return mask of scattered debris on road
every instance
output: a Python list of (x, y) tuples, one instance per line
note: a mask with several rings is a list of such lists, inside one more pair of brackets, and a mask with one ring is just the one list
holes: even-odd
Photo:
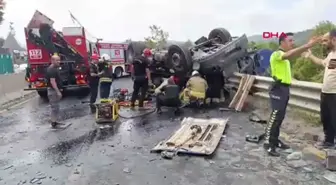
[(298, 160), (302, 159), (303, 155), (302, 152), (294, 152), (292, 153), (288, 155), (287, 155), (286, 159), (287, 161)]
[(265, 135), (265, 133), (261, 133), (263, 134), (255, 135), (246, 135), (245, 140), (248, 142), (256, 143), (257, 144), (264, 139)]
[(327, 153), (326, 163), (326, 167), (327, 169), (332, 171), (336, 171), (336, 152), (333, 150), (328, 150)]
[(329, 181), (336, 184), (336, 174), (334, 173), (329, 172), (327, 173), (323, 176), (323, 177)]
[(260, 116), (255, 113), (252, 112), (249, 116), (249, 121), (256, 123), (265, 124), (267, 124), (267, 120), (264, 120), (260, 118)]
[(131, 173), (131, 170), (129, 168), (125, 168), (124, 167), (123, 172), (127, 173)]

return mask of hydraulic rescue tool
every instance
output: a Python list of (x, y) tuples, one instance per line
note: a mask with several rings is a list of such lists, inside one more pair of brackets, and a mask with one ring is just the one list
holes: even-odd
[(161, 152), (161, 157), (165, 158), (166, 159), (172, 159), (181, 149), (183, 150), (184, 148), (180, 148), (189, 141), (195, 138), (198, 134), (202, 133), (202, 129), (201, 126), (197, 125), (193, 125), (190, 127), (191, 131), (190, 136), (184, 141), (178, 145), (174, 144), (176, 143), (170, 142), (166, 143), (166, 144), (171, 146), (175, 146), (174, 150), (170, 151), (165, 151)]

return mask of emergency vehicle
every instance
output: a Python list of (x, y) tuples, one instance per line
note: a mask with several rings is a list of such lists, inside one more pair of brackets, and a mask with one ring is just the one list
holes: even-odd
[(117, 43), (104, 43), (98, 42), (96, 45), (98, 50), (97, 54), (99, 54), (101, 58), (104, 58), (110, 62), (110, 66), (113, 73), (116, 78), (119, 78), (130, 74), (131, 65), (130, 64), (126, 62), (126, 57), (125, 59), (126, 53), (126, 49), (127, 51), (128, 46), (127, 44)]
[(97, 41), (93, 42), (88, 39), (89, 37), (85, 31), (84, 27), (64, 27), (61, 32), (54, 29), (53, 26), (54, 21), (49, 18), (45, 15), (38, 11), (36, 11), (31, 20), (25, 29), (26, 42), (28, 54), (28, 64), (26, 80), (27, 80), (29, 88), (23, 89), (27, 91), (32, 90), (36, 90), (41, 97), (46, 98), (47, 96), (47, 85), (45, 75), (46, 70), (50, 63), (51, 54), (58, 53), (61, 59), (60, 73), (64, 90), (72, 88), (76, 88), (80, 90), (79, 94), (88, 94), (89, 92), (88, 80), (89, 74), (89, 61), (93, 53), (101, 55), (104, 54), (111, 56), (111, 66), (116, 77), (122, 77), (129, 69), (125, 63), (125, 49), (128, 45), (121, 44), (99, 43)]

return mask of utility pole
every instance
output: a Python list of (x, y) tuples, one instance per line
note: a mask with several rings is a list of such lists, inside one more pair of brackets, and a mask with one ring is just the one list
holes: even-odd
[(16, 33), (15, 34), (15, 30), (13, 24), (15, 23), (11, 22), (10, 23), (9, 28), (10, 32), (14, 37)]

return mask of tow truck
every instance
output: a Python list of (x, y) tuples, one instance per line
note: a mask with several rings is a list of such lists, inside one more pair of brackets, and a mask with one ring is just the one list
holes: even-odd
[(62, 84), (64, 88), (63, 91), (74, 88), (79, 89), (80, 93), (89, 94), (88, 78), (89, 74), (89, 59), (93, 51), (97, 51), (97, 47), (96, 42), (92, 42), (87, 39), (84, 27), (64, 27), (61, 32), (54, 29), (53, 26), (54, 21), (37, 10), (36, 10), (30, 22), (24, 30), (25, 34), (28, 54), (28, 77), (27, 75), (28, 88), (23, 89), (27, 91), (35, 90), (43, 98), (47, 98), (47, 85), (45, 75), (46, 70), (50, 63), (50, 56), (54, 53), (58, 53), (61, 59), (60, 74), (61, 74)]

